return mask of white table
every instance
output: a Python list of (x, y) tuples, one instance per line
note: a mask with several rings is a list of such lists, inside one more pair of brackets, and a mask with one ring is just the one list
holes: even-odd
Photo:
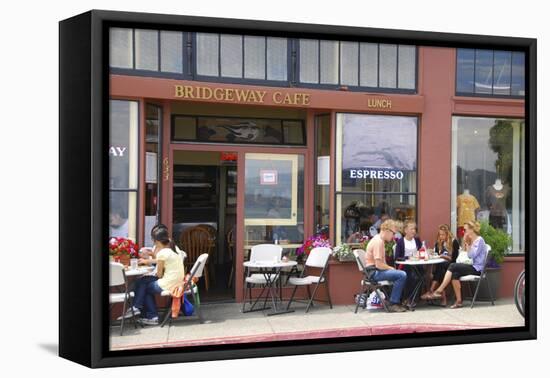
[[(298, 262), (289, 260), (287, 261), (248, 261), (243, 263), (244, 267), (250, 270), (259, 270), (266, 280), (266, 287), (271, 298), (273, 309), (273, 311), (267, 314), (269, 316), (292, 312), (295, 310), (284, 310), (276, 308), (278, 300), (276, 290), (273, 286), (275, 279), (271, 277), (279, 277), (280, 275), (281, 269), (296, 266)], [(250, 310), (244, 312), (257, 311), (253, 309), (258, 299), (257, 298)]]
[(141, 276), (151, 272), (154, 270), (154, 266), (141, 266), (136, 269), (130, 269), (132, 268), (125, 269), (125, 274), (127, 277), (134, 276)]
[(434, 265), (443, 263), (447, 261), (445, 259), (437, 257), (432, 257), (427, 260), (421, 259), (410, 259), (402, 261), (395, 261), (396, 266), (398, 265), (411, 266), (415, 273), (418, 278), (416, 283), (414, 289), (409, 297), (409, 307), (412, 308), (416, 307), (416, 298), (424, 283), (424, 278), (422, 274), (419, 269), (420, 266), (429, 265)]

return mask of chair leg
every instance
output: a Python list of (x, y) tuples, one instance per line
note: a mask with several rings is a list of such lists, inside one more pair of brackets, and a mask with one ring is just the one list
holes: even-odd
[(291, 298), (290, 298), (287, 306), (287, 310), (289, 310), (291, 304), (295, 295), (298, 286), (296, 284), (295, 286), (292, 293)]
[(325, 279), (325, 284), (327, 291), (327, 295), (330, 308), (331, 309), (333, 308), (331, 299), (330, 294), (330, 286), (328, 284), (328, 280)]
[[(320, 285), (320, 282), (318, 282), (314, 289), (313, 293), (311, 297), (308, 305), (306, 309), (306, 314), (309, 310), (310, 306), (313, 306), (313, 303), (315, 295)], [(309, 289), (309, 286), (308, 287)]]
[(494, 298), (492, 293), (492, 289), (491, 289), (489, 281), (487, 277), (485, 277), (485, 281), (487, 282), (487, 286), (489, 293), (490, 299), (493, 306), (494, 306)]
[(125, 298), (124, 302), (123, 303), (122, 317), (121, 321), (120, 330), (120, 336), (124, 335), (123, 334), (124, 320), (125, 320), (126, 306), (128, 299), (129, 298)]
[(246, 296), (247, 288), (248, 284), (245, 282), (244, 281), (243, 288), (243, 303), (242, 312), (246, 311), (245, 310), (245, 307), (247, 299)]
[(481, 281), (482, 279), (480, 278), (477, 282), (476, 289), (474, 295), (472, 299), (471, 306), (472, 309), (473, 307), (480, 287)]
[[(306, 287), (310, 302), (311, 302), (311, 299), (312, 297), (309, 285), (306, 286)], [(309, 305), (308, 306), (309, 308)]]
[(204, 322), (203, 315), (202, 317), (202, 312), (200, 304), (200, 298), (199, 300), (197, 299), (198, 295), (198, 290), (196, 296), (193, 288), (191, 288), (191, 294), (193, 298), (193, 302), (194, 302), (197, 314), (198, 315), (200, 324), (203, 324)]
[(161, 324), (161, 328), (165, 326), (165, 325), (171, 317), (171, 313), (172, 301), (174, 300), (173, 297), (169, 304), (166, 308), (165, 315), (163, 320)]
[(208, 291), (209, 289), (209, 274), (208, 265), (207, 265), (204, 270), (205, 286), (205, 290)]
[(134, 324), (135, 329), (137, 329), (136, 315), (135, 314), (133, 309), (133, 305), (129, 302), (129, 297), (128, 299), (128, 304), (130, 307), (132, 315), (132, 319)]

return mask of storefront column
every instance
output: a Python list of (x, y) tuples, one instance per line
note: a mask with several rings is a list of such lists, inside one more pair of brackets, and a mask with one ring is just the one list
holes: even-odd
[(169, 160), (170, 142), (171, 114), (171, 105), (169, 101), (165, 101), (163, 104), (162, 123), (162, 144), (161, 153), (158, 157), (161, 159), (160, 166), (161, 171), (159, 174), (161, 186), (161, 197), (160, 201), (161, 211), (161, 223), (169, 227), (170, 231), (172, 231), (172, 223), (171, 190), (170, 190), (172, 162)]
[(139, 139), (139, 171), (138, 175), (139, 179), (138, 184), (138, 219), (137, 228), (138, 226), (137, 236), (139, 245), (143, 245), (144, 241), (145, 213), (145, 160), (146, 150), (145, 146), (146, 132), (146, 110), (145, 99), (142, 97), (139, 101), (139, 133), (138, 131)]
[[(420, 121), (419, 137), (418, 220), (418, 230), (421, 237), (427, 241), (429, 245), (433, 245), (438, 225), (442, 223), (450, 224), (451, 218), (451, 125), (455, 79), (455, 49), (435, 47), (419, 47), (419, 75), (418, 82), (423, 84), (419, 88), (419, 94), (424, 96), (424, 111)], [(423, 63), (429, 61), (429, 65)]]

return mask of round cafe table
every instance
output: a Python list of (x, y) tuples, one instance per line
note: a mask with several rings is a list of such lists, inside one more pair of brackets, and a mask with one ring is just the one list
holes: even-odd
[[(285, 310), (277, 308), (277, 302), (280, 300), (277, 297), (277, 290), (273, 287), (274, 283), (279, 276), (282, 268), (292, 267), (297, 265), (296, 261), (288, 260), (290, 261), (248, 261), (243, 263), (244, 267), (250, 270), (258, 270), (264, 277), (266, 281), (266, 285), (272, 304), (273, 311), (266, 314), (269, 316), (292, 312), (295, 310)], [(252, 308), (246, 312), (255, 311), (252, 305)]]
[(419, 269), (419, 267), (423, 266), (434, 265), (446, 262), (447, 260), (437, 257), (433, 257), (427, 260), (421, 259), (409, 259), (402, 261), (395, 261), (396, 266), (400, 265), (409, 266), (413, 269), (415, 274), (417, 278), (414, 289), (409, 296), (409, 307), (413, 310), (416, 306), (416, 298), (422, 287), (424, 283), (424, 279), (423, 275)]
[(141, 276), (151, 272), (155, 269), (154, 268), (153, 266), (140, 266), (136, 269), (131, 269), (129, 266), (128, 269), (125, 269), (125, 274), (128, 278), (129, 277)]

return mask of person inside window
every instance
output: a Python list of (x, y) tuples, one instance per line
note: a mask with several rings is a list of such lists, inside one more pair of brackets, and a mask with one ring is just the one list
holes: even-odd
[(401, 304), (401, 296), (407, 277), (406, 271), (397, 270), (386, 263), (385, 255), (385, 243), (390, 242), (397, 231), (398, 226), (395, 221), (389, 219), (382, 223), (380, 227), (380, 233), (373, 237), (367, 246), (365, 257), (365, 269), (369, 275), (370, 279), (377, 281), (383, 281), (385, 280), (394, 282), (388, 308), (392, 312), (404, 312), (408, 310)]
[[(399, 266), (398, 261), (406, 260), (415, 255), (422, 245), (421, 239), (417, 236), (417, 226), (415, 221), (406, 221), (403, 228), (404, 236), (396, 242), (395, 253), (394, 258), (396, 262), (396, 266)], [(418, 272), (420, 273), (420, 277), (415, 273), (416, 271), (410, 266), (403, 266), (403, 270), (407, 273), (407, 279), (404, 290), (404, 298), (408, 298), (414, 289), (417, 281), (424, 278), (425, 272), (423, 267), (418, 267)]]
[(114, 206), (110, 208), (109, 221), (110, 226), (109, 235), (111, 237), (122, 237), (127, 238), (129, 233), (129, 229), (128, 220), (124, 213), (124, 212), (120, 206)]
[(468, 252), (468, 257), (473, 261), (472, 265), (461, 263), (451, 263), (448, 268), (444, 276), (443, 281), (439, 287), (431, 294), (427, 295), (427, 299), (438, 299), (443, 297), (443, 292), (448, 285), (452, 283), (456, 301), (450, 308), (457, 308), (462, 307), (462, 301), (460, 277), (471, 275), (480, 275), (484, 267), (487, 250), (487, 246), (484, 240), (480, 235), (480, 224), (475, 221), (470, 221), (464, 224), (465, 235), (464, 236), (464, 247)]
[[(170, 291), (178, 285), (182, 285), (184, 278), (184, 268), (182, 256), (173, 246), (166, 228), (157, 228), (153, 233), (152, 238), (154, 242), (154, 246), (158, 251), (156, 255), (157, 266), (157, 270), (155, 274), (143, 276), (136, 281), (134, 292), (133, 308), (134, 314), (143, 316), (139, 319), (143, 324), (150, 325), (158, 325), (158, 314), (155, 300), (155, 296), (165, 290)], [(132, 312), (129, 308), (125, 316), (130, 317)]]
[[(421, 298), (425, 299), (436, 290), (443, 280), (446, 272), (451, 263), (455, 263), (459, 253), (460, 245), (457, 239), (456, 240), (450, 230), (450, 228), (446, 223), (439, 226), (434, 249), (437, 254), (446, 261), (443, 263), (435, 265), (433, 272), (433, 276), (429, 292), (422, 295)], [(440, 303), (442, 307), (447, 305), (446, 291), (443, 289)]]

